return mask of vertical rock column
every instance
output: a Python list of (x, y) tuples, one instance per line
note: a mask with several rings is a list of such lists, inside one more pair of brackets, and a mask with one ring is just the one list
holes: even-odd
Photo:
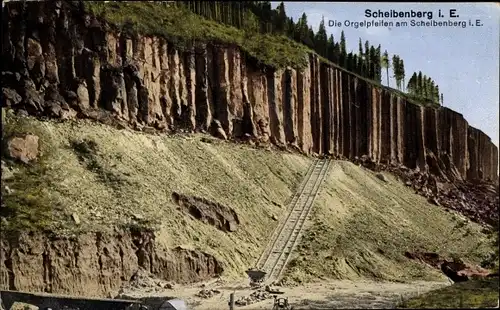
[(282, 84), (283, 72), (279, 70), (268, 72), (267, 79), (267, 84), (268, 104), (269, 114), (270, 136), (271, 142), (277, 145), (284, 145), (285, 141), (284, 131), (282, 117), (282, 97), (283, 93), (282, 88)]
[(390, 125), (390, 163), (395, 164), (396, 164), (397, 154), (397, 132), (398, 128), (397, 117), (397, 97), (393, 94), (391, 92), (390, 97), (390, 116), (389, 116), (391, 120)]
[(267, 77), (261, 72), (256, 70), (252, 70), (253, 68), (247, 66), (247, 72), (246, 70), (248, 92), (249, 100), (252, 108), (256, 131), (255, 133), (262, 141), (267, 142), (269, 139), (270, 130), (269, 125), (269, 115), (267, 83)]
[(232, 47), (227, 49), (228, 53), (229, 79), (230, 87), (229, 91), (230, 97), (228, 104), (229, 117), (232, 124), (232, 130), (228, 135), (235, 137), (241, 137), (246, 133), (244, 127), (243, 120), (245, 109), (243, 98), (241, 80), (242, 82), (242, 76), (241, 67), (242, 59), (240, 49)]
[(352, 89), (353, 95), (354, 96), (353, 103), (353, 109), (351, 125), (351, 135), (353, 147), (353, 151), (351, 154), (351, 159), (353, 159), (360, 156), (361, 141), (363, 141), (363, 137), (361, 128), (360, 123), (363, 122), (362, 115), (362, 111), (360, 93), (359, 91), (360, 87), (360, 81), (358, 78), (354, 78), (354, 81)]
[(207, 49), (206, 45), (198, 45), (195, 50), (196, 54), (196, 91), (196, 121), (197, 127), (204, 131), (208, 130), (212, 121), (212, 114), (210, 108), (208, 89), (208, 68)]
[(330, 75), (331, 70), (327, 64), (321, 63), (319, 75), (320, 75), (320, 86), (321, 118), (321, 123), (320, 123), (322, 135), (320, 139), (322, 146), (323, 153), (327, 153), (327, 154), (331, 152), (331, 144), (332, 140), (331, 135), (332, 129), (330, 123), (331, 112), (330, 108), (331, 102), (332, 87), (333, 87)]
[(452, 128), (453, 142), (452, 160), (459, 173), (461, 178), (465, 178), (468, 164), (468, 152), (467, 141), (468, 133), (467, 135), (468, 124), (460, 113), (453, 112)]
[(404, 147), (405, 125), (405, 120), (404, 115), (406, 103), (407, 102), (398, 96), (396, 103), (396, 135), (397, 139), (396, 144), (396, 160), (399, 164), (404, 162)]
[(467, 137), (468, 141), (469, 166), (467, 172), (467, 179), (473, 180), (478, 178), (478, 172), (479, 168), (478, 161), (479, 144), (478, 137), (478, 130), (474, 128), (469, 128)]
[(370, 123), (368, 118), (369, 104), (368, 89), (368, 85), (366, 81), (362, 80), (358, 80), (357, 93), (358, 102), (357, 103), (357, 117), (359, 121), (358, 124), (359, 138), (356, 142), (358, 145), (358, 156), (369, 154), (368, 142), (369, 138), (369, 127)]
[(335, 86), (336, 88), (335, 79), (336, 71), (334, 67), (329, 67), (329, 92), (328, 121), (329, 135), (328, 140), (329, 138), (329, 142), (328, 154), (335, 155), (334, 144), (334, 136), (335, 134), (334, 123), (335, 111), (334, 113), (335, 105), (336, 93)]
[(321, 82), (320, 77), (320, 61), (316, 55), (310, 55), (311, 71), (311, 124), (313, 140), (313, 146), (312, 151), (315, 153), (321, 154), (322, 150), (321, 143), (322, 141), (321, 136), (322, 138), (321, 105), (321, 99), (320, 86)]
[(216, 72), (213, 83), (213, 91), (217, 93), (214, 97), (214, 103), (215, 117), (221, 124), (226, 134), (230, 134), (232, 131), (232, 122), (230, 118), (229, 104), (230, 100), (230, 88), (231, 86), (229, 78), (229, 67), (228, 54), (225, 48), (216, 47), (214, 50), (214, 55), (213, 68)]
[(160, 109), (162, 112), (163, 117), (160, 122), (161, 124), (159, 128), (167, 127), (172, 124), (171, 121), (171, 102), (172, 102), (169, 91), (170, 77), (169, 72), (168, 49), (168, 45), (167, 40), (161, 39), (159, 43), (159, 62), (160, 70), (158, 80), (159, 78), (159, 97)]
[(162, 85), (162, 69), (161, 65), (163, 56), (162, 51), (162, 43), (158, 37), (149, 38), (142, 38), (143, 42), (144, 53), (143, 66), (143, 71), (141, 76), (143, 80), (143, 86), (147, 89), (148, 99), (143, 103), (147, 106), (143, 108), (144, 114), (143, 118), (148, 126), (163, 127), (165, 123), (166, 115), (164, 115), (161, 102), (161, 96), (162, 88), (166, 87)]
[(499, 161), (498, 154), (498, 149), (494, 144), (490, 142), (491, 153), (491, 157), (490, 162), (491, 164), (489, 172), (489, 178), (493, 181), (498, 181), (498, 159)]
[(427, 150), (432, 152), (436, 156), (439, 152), (438, 129), (438, 110), (428, 107), (424, 110), (425, 116), (425, 146)]
[(350, 134), (350, 130), (349, 117), (351, 108), (350, 93), (350, 75), (342, 73), (341, 85), (342, 89), (341, 98), (341, 102), (339, 114), (340, 120), (340, 147), (341, 145), (340, 154), (344, 157), (349, 157)]
[(439, 110), (439, 131), (440, 151), (439, 158), (448, 166), (445, 168), (449, 169), (449, 162), (452, 155), (452, 148), (453, 138), (451, 124), (451, 115), (448, 108), (444, 108)]
[(331, 145), (331, 150), (334, 156), (338, 156), (338, 141), (337, 134), (338, 136), (337, 110), (338, 100), (337, 102), (338, 84), (338, 72), (337, 68), (332, 68), (332, 88), (331, 119), (332, 129), (331, 140), (332, 138)]
[(405, 133), (403, 139), (404, 159), (403, 164), (408, 167), (412, 169), (417, 168), (417, 142), (418, 138), (415, 129), (417, 125), (417, 111), (414, 105), (406, 102), (405, 99), (405, 107), (403, 116), (404, 120), (404, 129)]
[(333, 110), (332, 115), (333, 113), (333, 151), (336, 156), (341, 155), (342, 144), (341, 146), (342, 140), (342, 132), (340, 120), (341, 120), (342, 88), (342, 71), (334, 67), (334, 89), (333, 93), (334, 97)]
[(420, 171), (427, 171), (426, 158), (425, 140), (424, 123), (425, 122), (424, 117), (425, 116), (424, 111), (424, 107), (422, 106), (413, 105), (415, 109), (415, 135), (416, 141), (415, 141), (417, 160), (416, 164)]
[(299, 147), (305, 152), (310, 153), (312, 148), (313, 142), (312, 144), (311, 109), (310, 111), (311, 106), (310, 102), (311, 96), (310, 92), (311, 88), (311, 65), (308, 61), (307, 67), (297, 73), (297, 127), (299, 139)]
[(380, 158), (380, 125), (381, 118), (380, 99), (381, 95), (379, 90), (373, 87), (369, 87), (370, 98), (369, 103), (369, 116), (368, 114), (369, 122), (369, 157), (376, 162), (378, 162)]
[(480, 130), (478, 130), (478, 167), (479, 165), (478, 174), (478, 178), (482, 180), (485, 179), (486, 172), (485, 167), (485, 161), (486, 163), (485, 157), (487, 157), (487, 149), (488, 151), (487, 144), (487, 140)]
[(385, 90), (382, 91), (381, 112), (381, 138), (380, 136), (381, 144), (381, 150), (380, 148), (381, 156), (381, 162), (386, 163), (391, 163), (392, 130), (391, 105), (392, 103), (391, 98), (391, 94)]
[(350, 103), (349, 124), (349, 158), (352, 159), (357, 155), (357, 141), (356, 143), (357, 135), (356, 137), (357, 131), (357, 111), (359, 110), (359, 106), (357, 102), (357, 93), (356, 91), (358, 78), (352, 75), (349, 81), (349, 99)]
[(255, 115), (254, 106), (252, 103), (251, 97), (248, 85), (248, 74), (246, 62), (243, 57), (240, 62), (241, 78), (241, 82), (240, 80), (242, 95), (242, 99), (244, 110), (243, 121), (244, 133), (254, 137), (257, 135), (257, 126), (254, 115)]
[(194, 131), (196, 126), (196, 66), (195, 51), (193, 46), (192, 48), (185, 52), (184, 57), (185, 83), (186, 87), (185, 88), (186, 97), (183, 105), (181, 109), (182, 111), (182, 123), (184, 128), (190, 131)]
[[(100, 99), (101, 107), (111, 112), (119, 117), (124, 114), (128, 114), (128, 110), (126, 88), (121, 60), (121, 58), (117, 53), (117, 48), (119, 44), (119, 38), (113, 33), (106, 33), (105, 40), (106, 46), (106, 53), (101, 54), (101, 59), (105, 64), (105, 70), (101, 69), (100, 80), (100, 85), (107, 85), (107, 87), (103, 87)], [(72, 55), (73, 51), (64, 50), (65, 55), (65, 79), (70, 78), (71, 80), (74, 75), (73, 62), (68, 55)]]
[[(124, 78), (127, 95), (127, 100), (128, 120), (131, 124), (135, 124), (137, 120), (139, 108), (137, 87), (136, 86), (136, 77), (132, 74), (136, 73), (131, 70), (125, 74)], [(122, 45), (122, 52), (124, 56), (122, 57), (122, 61), (130, 66), (133, 62), (132, 59), (134, 59), (134, 46), (137, 38), (130, 38), (122, 37), (121, 41), (124, 41)], [(90, 92), (90, 96), (92, 99), (92, 95)], [(92, 89), (90, 86), (88, 90)]]
[(289, 144), (298, 144), (298, 133), (297, 135), (298, 121), (297, 98), (297, 76), (296, 71), (288, 67), (285, 71), (283, 80), (284, 84), (283, 89), (283, 110), (284, 130), (286, 142)]

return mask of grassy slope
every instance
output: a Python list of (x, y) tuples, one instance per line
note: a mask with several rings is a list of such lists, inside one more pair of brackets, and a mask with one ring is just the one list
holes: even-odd
[(318, 197), (312, 217), (314, 226), (309, 227), (298, 247), (296, 256), (291, 262), (287, 279), (292, 282), (306, 282), (318, 277), (340, 279), (355, 279), (361, 277), (400, 281), (416, 279), (423, 280), (435, 280), (444, 279), (441, 273), (427, 266), (408, 259), (404, 256), (405, 251), (423, 250), (449, 256), (457, 255), (467, 261), (478, 263), (488, 255), (491, 250), (490, 242), (477, 225), (464, 222), (460, 217), (431, 204), (388, 174), (388, 184), (375, 177), (374, 173), (348, 162), (341, 161), (336, 163), (323, 190)]
[[(222, 24), (206, 19), (183, 8), (171, 5), (161, 5), (157, 3), (143, 2), (107, 2), (85, 1), (86, 9), (95, 14), (101, 16), (113, 24), (122, 27), (128, 21), (134, 24), (134, 31), (145, 34), (162, 36), (175, 43), (180, 49), (191, 43), (197, 41), (205, 42), (214, 41), (236, 45), (260, 62), (268, 66), (280, 68), (288, 66), (301, 68), (307, 63), (308, 53), (316, 53), (307, 47), (292, 40), (285, 36), (255, 33), (248, 32), (231, 26)], [(322, 61), (351, 74), (373, 85), (389, 90), (415, 104), (429, 106), (428, 103), (421, 102), (407, 94), (351, 72), (331, 62), (323, 57), (319, 57)], [(436, 107), (440, 105), (430, 105)]]
[(470, 308), (492, 308), (498, 306), (499, 294), (499, 282), (498, 278), (480, 280), (473, 280), (466, 282), (458, 283), (438, 290), (432, 291), (410, 299), (402, 303), (398, 308), (423, 309), (423, 308), (432, 309), (453, 308), (451, 309)]
[[(160, 242), (167, 247), (180, 245), (197, 247), (215, 255), (236, 269), (248, 268), (258, 256), (260, 247), (276, 223), (271, 218), (273, 214), (281, 217), (284, 203), (309, 166), (310, 160), (303, 156), (253, 149), (249, 147), (215, 140), (211, 143), (201, 142), (202, 135), (175, 137), (158, 136), (117, 129), (84, 121), (59, 123), (9, 116), (4, 124), (4, 132), (33, 132), (41, 137), (44, 154), (39, 163), (30, 168), (16, 166), (18, 173), (2, 183), (15, 191), (10, 194), (3, 192), (4, 202), (13, 213), (8, 218), (9, 225), (1, 228), (16, 230), (28, 228), (49, 230), (57, 234), (71, 235), (80, 231), (106, 231), (118, 226), (138, 225), (157, 229)], [(179, 212), (171, 197), (173, 191), (200, 196), (226, 205), (235, 209), (241, 222), (238, 232), (227, 234)], [(81, 220), (81, 225), (75, 225), (71, 217), (74, 212)]]

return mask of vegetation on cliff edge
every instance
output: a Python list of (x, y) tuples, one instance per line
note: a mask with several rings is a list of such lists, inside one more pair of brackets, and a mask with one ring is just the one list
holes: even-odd
[[(332, 35), (327, 39), (324, 21), (321, 22), (318, 32), (314, 34), (305, 14), (296, 22), (286, 16), (283, 2), (274, 11), (268, 1), (245, 1), (240, 3), (222, 2), (181, 1), (175, 2), (162, 1), (156, 2), (110, 2), (84, 1), (85, 9), (126, 31), (164, 37), (180, 49), (191, 46), (196, 42), (217, 42), (236, 45), (258, 62), (273, 68), (295, 67), (302, 68), (306, 65), (308, 58), (307, 53), (315, 53), (324, 61), (344, 70), (372, 84), (382, 87), (381, 72), (385, 68), (387, 72), (392, 68), (398, 89), (390, 88), (394, 92), (410, 101), (411, 103), (435, 107), (439, 106), (439, 88), (433, 80), (420, 72), (412, 74), (418, 77), (410, 79), (406, 93), (404, 88), (405, 73), (403, 60), (396, 54), (390, 60), (386, 50), (382, 55), (380, 46), (374, 47), (367, 40), (363, 46), (360, 39), (359, 55), (346, 51), (346, 41), (343, 31), (340, 39), (335, 41)], [(385, 87), (389, 88), (389, 80)]]
[(118, 2), (108, 3), (93, 1), (84, 2), (87, 10), (118, 26), (131, 31), (164, 37), (181, 49), (192, 45), (197, 41), (205, 42), (209, 41), (233, 44), (238, 46), (261, 63), (273, 67), (282, 67), (291, 66), (302, 67), (306, 64), (308, 48), (283, 36), (278, 36), (270, 34), (263, 34), (258, 31), (258, 19), (249, 12), (245, 20), (245, 30), (232, 27), (196, 15), (183, 6), (176, 6), (168, 3), (164, 4), (149, 2)]

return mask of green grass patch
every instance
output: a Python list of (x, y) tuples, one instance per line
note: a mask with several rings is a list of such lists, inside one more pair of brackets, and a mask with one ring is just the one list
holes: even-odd
[[(50, 160), (54, 153), (53, 136), (41, 122), (33, 122), (30, 118), (20, 117), (13, 114), (11, 110), (2, 109), (3, 130), (2, 135), (2, 156), (10, 170), (16, 173), (2, 174), (2, 206), (0, 213), (3, 219), (2, 224), (2, 232), (9, 232), (21, 230), (42, 230), (51, 229), (51, 223), (62, 215), (60, 207), (51, 194), (50, 190), (56, 177), (53, 172)], [(6, 146), (9, 139), (24, 134), (33, 134), (39, 137), (39, 155), (36, 161), (29, 164), (20, 163), (9, 159), (6, 155)]]
[(424, 308), (429, 309), (456, 308), (492, 308), (498, 306), (499, 294), (499, 279), (499, 277), (476, 280), (471, 280), (466, 282), (456, 283), (450, 286), (429, 292), (402, 302), (397, 308), (401, 309), (405, 308), (420, 309)]

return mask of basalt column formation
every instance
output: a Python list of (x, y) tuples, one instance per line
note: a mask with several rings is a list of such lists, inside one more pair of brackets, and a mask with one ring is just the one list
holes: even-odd
[(121, 32), (66, 2), (55, 2), (7, 3), (3, 13), (4, 35), (2, 54), (3, 105), (32, 114), (61, 118), (91, 118), (140, 129), (208, 131), (230, 139), (251, 138), (258, 141), (297, 148), (306, 153), (326, 154), (351, 159), (365, 155), (375, 162), (399, 164), (460, 180), (497, 180), (498, 151), (486, 134), (468, 125), (462, 115), (447, 108), (436, 109), (413, 104), (392, 91), (374, 85), (310, 54), (306, 68), (300, 69), (291, 68), (277, 69), (260, 67), (236, 46), (198, 43), (181, 51), (163, 38), (137, 35), (131, 36)]

